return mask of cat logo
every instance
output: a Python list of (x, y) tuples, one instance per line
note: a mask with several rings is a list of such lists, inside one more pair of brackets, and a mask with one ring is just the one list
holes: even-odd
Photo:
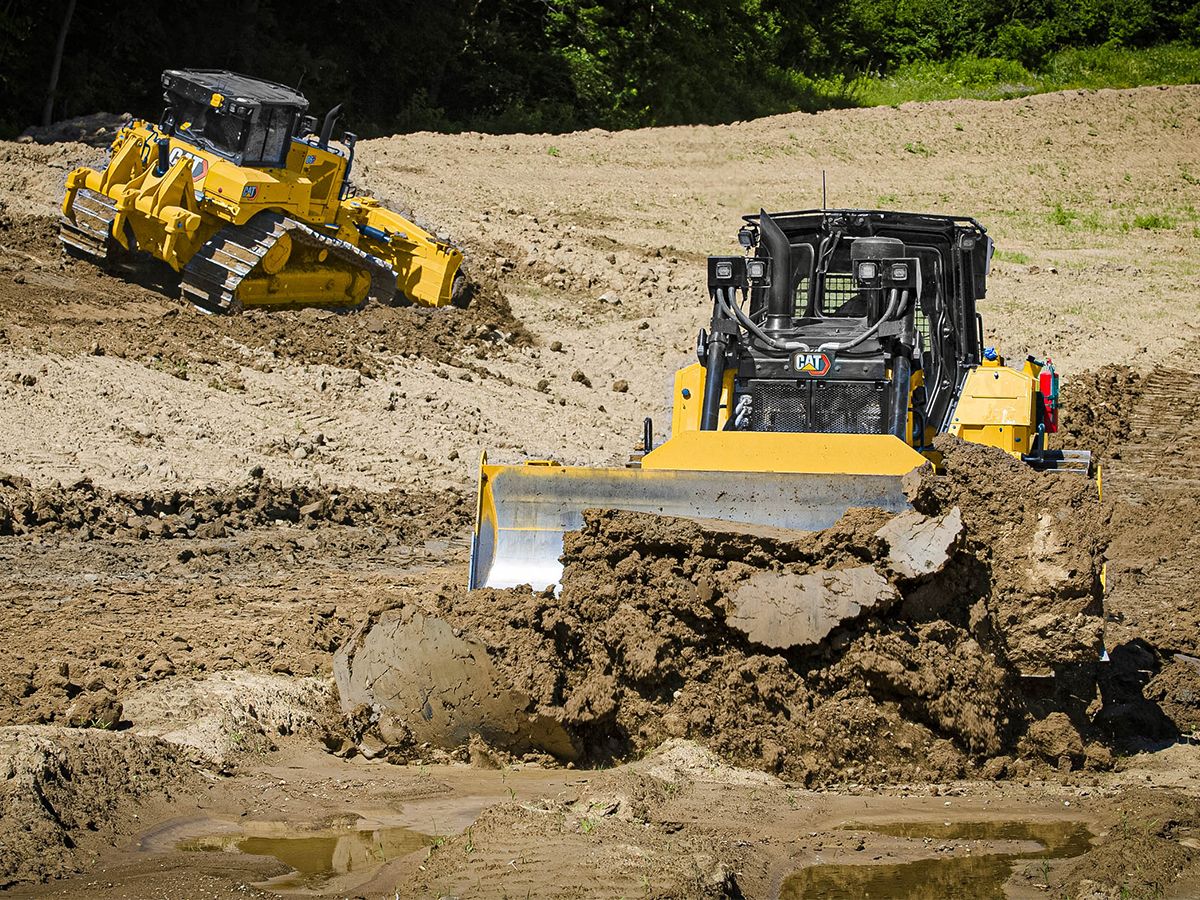
[(204, 184), (209, 168), (207, 160), (186, 151), (177, 146), (172, 148), (169, 157), (169, 165), (174, 166), (181, 156), (187, 156), (192, 162), (191, 170), (195, 195), (198, 201), (203, 198), (204, 190)]
[(254, 200), (257, 194), (257, 187), (253, 185), (248, 185), (243, 188), (242, 197), (245, 200)]
[(802, 351), (794, 354), (792, 358), (792, 369), (798, 375), (817, 378), (825, 376), (831, 368), (831, 358), (823, 352), (808, 352)]

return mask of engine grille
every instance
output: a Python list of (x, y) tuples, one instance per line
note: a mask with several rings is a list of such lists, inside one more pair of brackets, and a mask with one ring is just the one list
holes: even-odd
[(871, 381), (842, 382), (806, 381), (788, 380), (751, 380), (738, 390), (749, 394), (752, 404), (749, 424), (750, 430), (784, 432), (874, 434), (883, 433), (886, 411), (886, 392), (883, 383)]

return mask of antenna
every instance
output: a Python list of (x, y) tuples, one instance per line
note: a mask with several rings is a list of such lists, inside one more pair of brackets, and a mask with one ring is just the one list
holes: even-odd
[(822, 168), (822, 210), (827, 209), (827, 199), (826, 176), (826, 171)]

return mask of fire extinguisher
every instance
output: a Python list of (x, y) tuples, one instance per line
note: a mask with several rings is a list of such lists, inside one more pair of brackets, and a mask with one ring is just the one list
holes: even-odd
[(1051, 433), (1058, 431), (1058, 411), (1059, 379), (1051, 360), (1047, 358), (1046, 363), (1039, 375), (1039, 388), (1042, 398), (1044, 414), (1043, 418), (1046, 432)]

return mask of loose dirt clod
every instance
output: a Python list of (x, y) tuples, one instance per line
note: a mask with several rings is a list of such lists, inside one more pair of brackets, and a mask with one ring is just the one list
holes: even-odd
[(417, 743), (428, 742), (450, 749), (469, 744), (473, 736), (520, 754), (536, 748), (568, 760), (579, 755), (571, 739), (558, 722), (531, 709), (531, 698), (498, 676), (482, 643), (472, 637), (463, 637), (443, 620), (409, 608), (385, 611), (358, 630), (334, 657), (334, 672), (343, 711), (349, 714), (362, 707), (369, 708), (372, 730), (393, 753), (402, 754)]
[(821, 571), (803, 574), (767, 572), (758, 572), (736, 585), (728, 595), (727, 624), (744, 633), (752, 643), (776, 649), (811, 647), (817, 645), (845, 623), (856, 619), (865, 612), (883, 613), (889, 605), (899, 598), (899, 594), (877, 570), (869, 565), (831, 572)]

